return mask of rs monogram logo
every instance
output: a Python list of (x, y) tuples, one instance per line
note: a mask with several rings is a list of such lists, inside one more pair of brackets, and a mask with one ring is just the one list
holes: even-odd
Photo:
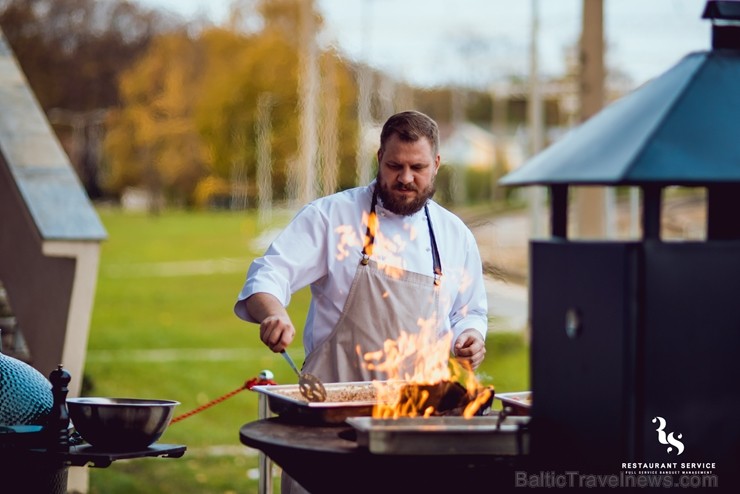
[(677, 451), (676, 455), (680, 455), (684, 450), (684, 444), (678, 439), (682, 439), (682, 434), (678, 434), (675, 438), (673, 432), (666, 434), (665, 429), (667, 424), (664, 418), (657, 416), (652, 419), (652, 423), (658, 422), (659, 426), (656, 430), (658, 434), (658, 442), (664, 445), (672, 445), (667, 448), (667, 452), (670, 453), (673, 449), (673, 445)]

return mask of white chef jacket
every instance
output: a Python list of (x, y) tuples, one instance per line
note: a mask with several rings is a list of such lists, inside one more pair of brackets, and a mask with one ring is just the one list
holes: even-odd
[[(236, 315), (245, 321), (256, 322), (248, 314), (243, 301), (254, 293), (263, 292), (272, 294), (286, 307), (293, 293), (310, 284), (312, 299), (304, 328), (303, 341), (307, 355), (328, 337), (339, 319), (360, 260), (375, 181), (368, 186), (355, 188), (317, 199), (303, 207), (269, 247), (263, 256), (254, 260), (248, 271), (246, 280), (234, 308)], [(485, 339), (487, 329), (487, 298), (484, 286), (480, 256), (473, 234), (459, 218), (430, 199), (428, 207), (443, 272), (440, 297), (444, 313), (438, 315), (442, 329), (453, 331), (453, 343), (462, 331), (471, 328), (479, 331)], [(410, 216), (397, 215), (384, 208), (378, 199), (377, 212), (379, 224), (371, 257), (390, 273), (396, 268), (433, 276), (434, 272), (429, 230), (424, 209)]]

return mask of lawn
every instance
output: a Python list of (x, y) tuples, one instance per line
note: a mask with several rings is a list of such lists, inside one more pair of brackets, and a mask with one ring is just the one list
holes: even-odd
[[(259, 341), (256, 326), (239, 321), (231, 311), (250, 261), (265, 248), (257, 241), (265, 229), (258, 227), (255, 213), (168, 211), (155, 216), (100, 209), (100, 216), (110, 236), (103, 246), (84, 377), (85, 395), (170, 399), (180, 401), (176, 416), (234, 390), (264, 369), (272, 369), (279, 384), (296, 382), (288, 365)], [(257, 396), (247, 390), (213, 407), (170, 426), (160, 442), (188, 445), (188, 452), (180, 459), (149, 458), (114, 463), (106, 469), (90, 469), (90, 493), (257, 493), (257, 481), (253, 478), (257, 462), (253, 452), (239, 444), (238, 427), (257, 418)], [(496, 334), (488, 337), (488, 357), (477, 373), (484, 384), (493, 384), (498, 392), (528, 390), (528, 352), (522, 337), (516, 334)], [(307, 289), (295, 295), (288, 310), (298, 327), (304, 319), (310, 298)], [(296, 360), (304, 360), (298, 344), (291, 352)], [(283, 216), (272, 226), (279, 226)]]

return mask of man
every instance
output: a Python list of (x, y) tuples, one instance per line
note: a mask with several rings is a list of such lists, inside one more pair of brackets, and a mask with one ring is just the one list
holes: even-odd
[(433, 325), (438, 333), (452, 331), (452, 351), (457, 359), (476, 369), (485, 356), (485, 336), (487, 328), (487, 301), (483, 282), (480, 256), (473, 235), (460, 219), (431, 200), (435, 191), (434, 181), (440, 166), (438, 127), (430, 117), (415, 111), (408, 111), (391, 116), (381, 131), (377, 178), (369, 185), (348, 190), (315, 200), (303, 208), (261, 257), (250, 266), (246, 281), (235, 306), (235, 313), (244, 320), (260, 324), (260, 338), (273, 352), (280, 352), (292, 344), (296, 330), (286, 311), (291, 294), (310, 284), (312, 299), (302, 338), (307, 356), (303, 369), (326, 382), (360, 381), (385, 378), (364, 365), (362, 354), (382, 349), (384, 340), (398, 338), (401, 331), (417, 333), (422, 325)]

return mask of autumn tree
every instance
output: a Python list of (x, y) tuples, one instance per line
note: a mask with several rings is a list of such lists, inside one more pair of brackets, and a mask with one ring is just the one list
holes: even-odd
[(203, 93), (197, 109), (197, 124), (209, 153), (209, 170), (215, 176), (228, 181), (239, 180), (244, 183), (237, 185), (249, 185), (249, 177), (254, 177), (256, 172), (257, 102), (262, 94), (269, 94), (272, 103), (270, 144), (273, 163), (273, 186), (279, 190), (284, 188), (286, 181), (285, 165), (296, 151), (298, 130), (297, 107), (297, 53), (285, 38), (272, 29), (267, 28), (262, 32), (249, 36), (223, 30), (214, 30), (204, 33), (203, 41), (210, 56), (206, 66), (204, 85), (208, 90)]
[(195, 102), (200, 97), (203, 51), (201, 41), (189, 37), (185, 31), (157, 37), (144, 56), (121, 77), (120, 87), (123, 106), (111, 114), (109, 131), (104, 145), (110, 162), (109, 188), (120, 193), (126, 186), (144, 185), (153, 197), (163, 196), (176, 203), (190, 204), (195, 185), (206, 174), (204, 149), (193, 118)]
[(153, 36), (178, 27), (178, 21), (126, 0), (0, 0), (0, 25), (35, 95), (46, 112), (89, 194), (93, 197), (99, 196), (99, 137), (103, 133), (104, 110), (119, 103), (118, 76), (144, 52)]
[[(247, 198), (256, 197), (258, 141), (267, 139), (271, 160), (271, 182), (277, 199), (285, 197), (289, 174), (298, 156), (301, 107), (299, 103), (299, 42), (295, 36), (301, 21), (299, 0), (237, 2), (229, 27), (208, 27), (195, 35), (177, 34), (157, 39), (143, 57), (121, 79), (122, 106), (112, 117), (106, 148), (111, 164), (111, 189), (119, 192), (126, 186), (147, 182), (150, 189), (194, 204), (202, 189), (238, 190)], [(337, 174), (338, 181), (325, 180), (334, 188), (348, 185), (347, 179), (352, 176), (341, 163), (352, 164), (356, 138), (354, 108), (355, 89), (351, 69), (334, 53), (323, 53), (318, 60), (323, 82), (332, 89), (318, 93), (321, 98), (319, 120), (333, 122), (331, 130), (322, 137), (328, 151), (322, 155), (323, 172)], [(260, 121), (258, 109), (269, 101), (269, 126)], [(259, 136), (260, 128), (269, 128), (269, 136)]]
[[(320, 119), (322, 127), (330, 124), (334, 119), (337, 123), (332, 131), (320, 132), (320, 143), (321, 151), (320, 172), (325, 172), (326, 167), (334, 168), (336, 174), (334, 191), (323, 186), (322, 193), (328, 194), (338, 190), (350, 188), (356, 185), (356, 149), (358, 145), (357, 106), (358, 90), (353, 66), (345, 62), (336, 51), (330, 50), (323, 53), (321, 57), (322, 83), (322, 95)], [(331, 145), (332, 135), (337, 143)]]

